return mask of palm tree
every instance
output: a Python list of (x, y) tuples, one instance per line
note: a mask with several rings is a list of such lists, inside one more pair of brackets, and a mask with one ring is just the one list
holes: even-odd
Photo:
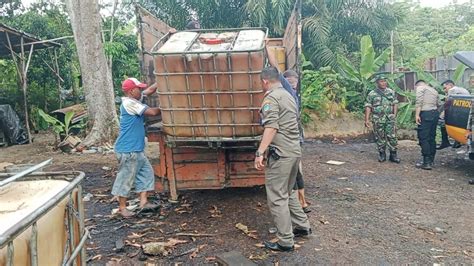
[(310, 0), (302, 2), (306, 4), (303, 10), (305, 51), (315, 66), (325, 66), (329, 65), (337, 68), (336, 54), (343, 52), (356, 52), (359, 48), (359, 41), (362, 35), (372, 35), (376, 49), (380, 50), (389, 46), (389, 32), (394, 29), (400, 18), (386, 2), (377, 0)]
[[(375, 0), (302, 0), (302, 5), (304, 53), (312, 62), (315, 67), (330, 66), (338, 69), (336, 54), (340, 52), (356, 52), (359, 48), (359, 40), (364, 35), (372, 36), (376, 50), (388, 47), (388, 37), (390, 32), (397, 24), (400, 18), (387, 1)], [(283, 35), (289, 17), (296, 1), (292, 0), (187, 0), (139, 0), (142, 4), (172, 26), (179, 29), (183, 28), (186, 20), (193, 16), (199, 18), (203, 28), (216, 28), (254, 26), (268, 27), (270, 36), (278, 37)]]

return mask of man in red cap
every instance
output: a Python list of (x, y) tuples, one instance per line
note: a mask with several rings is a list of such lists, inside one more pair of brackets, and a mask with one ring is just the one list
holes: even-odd
[(147, 191), (154, 191), (154, 173), (151, 165), (144, 153), (145, 143), (145, 139), (144, 116), (155, 116), (160, 114), (160, 108), (151, 108), (141, 102), (143, 95), (150, 95), (156, 92), (157, 86), (155, 84), (147, 88), (146, 84), (142, 83), (135, 78), (128, 78), (122, 82), (122, 88), (124, 95), (120, 109), (120, 132), (115, 144), (115, 151), (119, 166), (118, 172), (111, 193), (119, 198), (119, 213), (125, 218), (132, 217), (135, 213), (126, 209), (126, 202), (132, 187), (135, 183), (135, 191), (140, 194), (140, 210), (152, 210), (157, 208), (158, 206), (147, 201)]

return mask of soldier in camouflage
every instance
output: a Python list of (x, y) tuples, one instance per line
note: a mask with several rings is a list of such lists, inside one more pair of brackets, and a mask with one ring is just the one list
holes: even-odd
[(365, 125), (368, 129), (370, 126), (370, 116), (371, 118), (372, 124), (377, 146), (379, 153), (379, 162), (382, 162), (386, 161), (386, 148), (388, 148), (390, 152), (389, 161), (396, 163), (400, 163), (400, 160), (397, 155), (396, 117), (397, 113), (397, 107), (398, 101), (395, 93), (392, 89), (388, 88), (386, 78), (383, 77), (379, 77), (375, 80), (377, 87), (368, 94), (365, 106), (366, 107), (365, 118)]

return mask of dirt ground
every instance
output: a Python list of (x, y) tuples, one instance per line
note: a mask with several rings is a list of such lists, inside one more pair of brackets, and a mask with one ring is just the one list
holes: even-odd
[[(91, 265), (115, 264), (130, 265), (149, 263), (172, 264), (213, 264), (215, 255), (229, 251), (237, 251), (261, 265), (328, 264), (474, 264), (474, 186), (466, 184), (469, 178), (474, 178), (474, 161), (465, 160), (461, 150), (446, 149), (438, 153), (435, 168), (431, 171), (417, 170), (413, 165), (419, 154), (419, 147), (413, 141), (400, 141), (401, 164), (377, 163), (374, 144), (359, 140), (340, 144), (318, 141), (310, 141), (305, 145), (303, 158), (307, 199), (312, 203), (309, 215), (313, 230), (313, 237), (298, 240), (299, 249), (290, 253), (279, 253), (269, 252), (255, 245), (276, 236), (267, 233), (272, 224), (266, 203), (265, 190), (261, 187), (242, 189), (228, 189), (212, 191), (192, 191), (181, 193), (180, 203), (173, 205), (167, 202), (165, 194), (155, 194), (153, 199), (162, 203), (161, 212), (124, 221), (111, 216), (111, 210), (118, 205), (111, 201), (110, 191), (116, 168), (115, 156), (98, 154), (66, 155), (52, 150), (49, 145), (52, 139), (40, 134), (34, 144), (0, 148), (0, 161), (16, 163), (37, 162), (49, 158), (54, 158), (54, 164), (50, 169), (65, 170), (80, 170), (86, 172), (85, 192), (93, 195), (86, 205), (87, 218), (86, 223), (91, 234), (87, 249)], [(186, 241), (173, 247), (167, 256), (146, 256), (141, 253), (140, 245), (149, 242), (162, 241), (167, 243), (170, 239)], [(256, 232), (248, 236), (234, 226), (240, 222)], [(346, 162), (339, 166), (325, 164), (329, 159)], [(183, 234), (208, 234), (205, 236), (179, 236)]]

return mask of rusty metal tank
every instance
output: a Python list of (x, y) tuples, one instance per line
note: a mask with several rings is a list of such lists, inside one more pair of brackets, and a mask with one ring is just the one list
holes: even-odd
[(265, 40), (267, 33), (266, 29), (260, 28), (241, 28), (237, 29), (185, 31), (176, 33), (160, 40), (160, 49), (153, 50), (155, 75), (162, 114), (163, 130), (169, 137), (201, 140), (233, 140), (245, 138), (257, 138), (262, 132), (259, 120), (259, 110), (263, 95), (259, 76), (264, 66), (265, 60)]

